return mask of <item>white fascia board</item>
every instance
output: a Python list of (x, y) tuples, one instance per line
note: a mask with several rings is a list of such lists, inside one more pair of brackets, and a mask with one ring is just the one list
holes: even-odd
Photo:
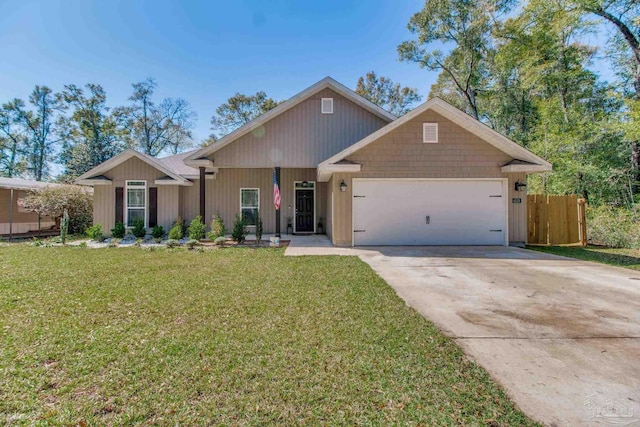
[(79, 184), (91, 186), (108, 186), (113, 184), (114, 183), (110, 180), (106, 179), (77, 179), (75, 182)]
[(528, 165), (506, 165), (501, 167), (501, 171), (504, 173), (513, 173), (517, 172), (536, 173), (552, 171), (551, 165), (536, 165), (530, 164)]
[(317, 178), (319, 182), (328, 182), (333, 174), (334, 173), (356, 173), (361, 171), (362, 164), (331, 164), (327, 165), (323, 165), (320, 167), (318, 167)]

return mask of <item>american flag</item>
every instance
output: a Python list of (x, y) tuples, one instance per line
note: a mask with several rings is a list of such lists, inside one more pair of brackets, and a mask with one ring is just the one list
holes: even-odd
[(278, 210), (280, 209), (281, 201), (280, 191), (279, 188), (277, 180), (276, 171), (274, 168), (273, 173), (273, 180), (274, 188), (273, 192), (275, 209)]

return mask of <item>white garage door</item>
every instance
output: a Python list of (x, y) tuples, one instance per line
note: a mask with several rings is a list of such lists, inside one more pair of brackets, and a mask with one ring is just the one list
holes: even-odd
[(505, 245), (507, 229), (506, 196), (506, 184), (504, 180), (431, 180), (353, 179), (353, 211), (354, 245)]

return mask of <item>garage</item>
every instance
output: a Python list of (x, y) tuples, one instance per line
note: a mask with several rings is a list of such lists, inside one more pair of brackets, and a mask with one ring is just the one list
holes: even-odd
[(388, 245), (507, 245), (507, 198), (506, 179), (353, 179), (353, 244), (357, 246)]

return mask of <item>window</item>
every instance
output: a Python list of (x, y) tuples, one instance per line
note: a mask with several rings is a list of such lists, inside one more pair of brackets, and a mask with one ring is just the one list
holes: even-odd
[(133, 227), (135, 220), (139, 218), (144, 221), (146, 226), (146, 181), (126, 181), (126, 196), (125, 207), (126, 227)]
[(321, 113), (324, 114), (333, 114), (333, 98), (322, 98), (321, 101)]
[(438, 143), (438, 123), (423, 123), (423, 143)]
[(240, 207), (242, 215), (245, 220), (247, 225), (254, 226), (256, 225), (256, 217), (259, 210), (259, 188), (242, 188), (240, 196)]

